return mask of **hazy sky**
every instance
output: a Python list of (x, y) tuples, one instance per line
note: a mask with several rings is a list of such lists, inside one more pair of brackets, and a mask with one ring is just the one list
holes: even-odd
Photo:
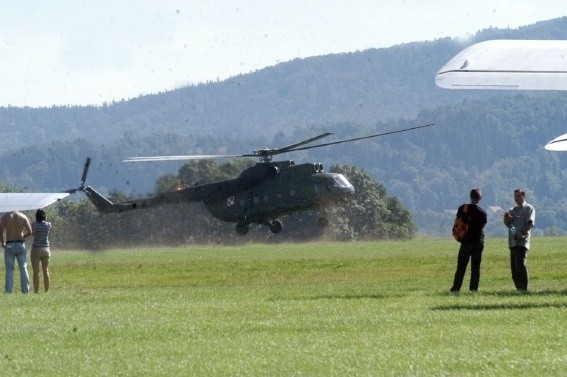
[(444, 37), (465, 37), (487, 27), (512, 28), (567, 15), (565, 0), (342, 0), (202, 0), (158, 1), (134, 0), (130, 1), (112, 0), (87, 1), (73, 0), (0, 0), (0, 106), (38, 106), (99, 104), (169, 90), (189, 84), (227, 78), (297, 58), (382, 47), (409, 42), (431, 40)]

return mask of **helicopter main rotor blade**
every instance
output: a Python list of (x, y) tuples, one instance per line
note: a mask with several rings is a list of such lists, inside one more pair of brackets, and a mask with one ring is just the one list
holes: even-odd
[(280, 148), (265, 148), (258, 150), (253, 151), (253, 155), (242, 155), (247, 157), (251, 156), (260, 158), (260, 160), (266, 162), (271, 160), (272, 156), (283, 153), (293, 150), (299, 146), (307, 144), (319, 139), (326, 137), (333, 134), (328, 132), (323, 134), (307, 139), (297, 143)]
[(303, 150), (338, 144), (393, 134), (436, 125), (433, 123), (431, 124), (423, 125), (400, 130), (392, 131), (361, 137), (321, 144), (311, 146), (301, 147), (301, 146), (334, 134), (329, 132), (280, 148), (273, 148), (275, 149), (266, 148), (255, 151), (251, 154), (231, 155), (190, 155), (168, 156), (127, 157), (122, 162), (145, 162), (168, 161), (193, 160), (229, 158), (250, 157), (258, 157), (265, 162), (271, 160), (271, 156), (287, 152)]
[(129, 157), (125, 158), (122, 162), (144, 162), (167, 161), (192, 160), (212, 159), (229, 158), (243, 157), (246, 155), (181, 155), (179, 156), (159, 156), (137, 157)]
[(435, 125), (435, 122), (430, 124), (413, 127), (400, 130), (386, 132), (367, 136), (332, 142), (321, 144), (310, 146), (288, 150), (285, 152), (304, 150), (321, 147), (354, 141), (366, 139), (382, 136), (398, 133), (404, 132), (417, 129), (428, 127)]
[(300, 142), (280, 148), (277, 148), (273, 149), (273, 154), (277, 154), (284, 153), (290, 150), (292, 150), (298, 147), (312, 142), (331, 135), (334, 133), (327, 132), (322, 134)]
[(213, 159), (247, 157), (261, 157), (265, 155), (270, 155), (283, 153), (289, 150), (297, 147), (320, 139), (333, 134), (328, 132), (323, 134), (322, 134), (300, 142), (280, 148), (274, 149), (268, 149), (256, 151), (252, 154), (232, 155), (191, 155), (169, 156), (158, 156), (136, 157), (127, 157), (121, 162), (145, 162), (168, 161), (191, 160)]

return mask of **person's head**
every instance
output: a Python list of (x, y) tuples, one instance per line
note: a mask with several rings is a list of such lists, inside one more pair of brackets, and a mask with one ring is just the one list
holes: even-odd
[(516, 189), (514, 192), (514, 200), (516, 204), (520, 205), (524, 203), (525, 199), (525, 191), (522, 189)]
[(473, 188), (470, 192), (470, 197), (471, 201), (475, 202), (479, 202), (481, 200), (482, 196), (480, 188), (476, 187), (478, 188)]
[(35, 214), (36, 220), (37, 222), (41, 222), (46, 220), (46, 212), (42, 209), (38, 209), (36, 212), (36, 216)]

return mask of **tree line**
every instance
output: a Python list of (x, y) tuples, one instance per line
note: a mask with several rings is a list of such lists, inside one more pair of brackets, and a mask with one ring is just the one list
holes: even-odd
[[(542, 147), (549, 140), (565, 132), (567, 99), (564, 93), (530, 93), (478, 91), (448, 91), (436, 87), (433, 78), (437, 70), (458, 51), (467, 46), (461, 41), (446, 38), (430, 42), (419, 42), (380, 49), (295, 60), (220, 82), (202, 84), (96, 107), (0, 108), (0, 130), (5, 145), (0, 159), (0, 179), (28, 191), (58, 191), (72, 188), (78, 182), (84, 157), (94, 157), (88, 182), (104, 192), (116, 190), (135, 196), (150, 193), (155, 179), (180, 168), (173, 163), (150, 167), (120, 164), (124, 156), (167, 154), (204, 154), (247, 153), (262, 146), (279, 147), (324, 132), (336, 132), (331, 138), (347, 138), (434, 122), (437, 126), (417, 134), (403, 134), (352, 144), (297, 153), (289, 158), (360, 167), (377, 180), (410, 211), (421, 232), (433, 235), (449, 235), (451, 212), (466, 199), (471, 187), (481, 186), (485, 195), (483, 202), (486, 206), (506, 208), (511, 205), (510, 192), (517, 187), (525, 188), (538, 211), (538, 232), (567, 233), (567, 210), (563, 187), (567, 174), (563, 168), (567, 155), (547, 152)], [(511, 30), (491, 29), (479, 32), (467, 44), (494, 38), (567, 39), (567, 17)], [(501, 232), (500, 227), (493, 226), (488, 231)]]
[[(248, 242), (298, 242), (322, 239), (347, 241), (356, 240), (407, 239), (414, 236), (417, 229), (410, 212), (395, 198), (388, 195), (385, 187), (360, 168), (344, 165), (331, 166), (330, 171), (346, 175), (357, 188), (355, 196), (327, 210), (328, 225), (324, 228), (317, 222), (318, 214), (311, 212), (299, 213), (283, 218), (284, 230), (275, 236), (267, 228), (257, 225), (245, 236), (236, 235), (234, 224), (223, 222), (211, 216), (201, 203), (170, 204), (142, 210), (111, 214), (100, 214), (87, 199), (61, 201), (47, 208), (48, 220), (54, 224), (51, 239), (56, 248), (69, 249), (89, 249), (94, 250), (118, 247), (200, 244), (236, 244)], [(220, 165), (208, 160), (185, 163), (175, 175), (171, 174), (157, 178), (152, 195), (173, 190), (180, 185), (209, 182), (232, 178), (252, 162), (246, 160), (226, 162)], [(109, 199), (115, 203), (132, 199), (123, 193), (115, 191), (109, 193)]]

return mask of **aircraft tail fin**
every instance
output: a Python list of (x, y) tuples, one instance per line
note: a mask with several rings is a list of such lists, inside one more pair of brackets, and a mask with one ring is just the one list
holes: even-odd
[[(91, 158), (87, 158), (84, 167), (80, 186), (76, 189), (66, 191), (66, 193), (73, 193), (81, 190), (93, 204), (100, 213), (117, 213), (137, 209), (141, 209), (158, 204), (165, 200), (158, 198), (142, 199), (120, 203), (114, 203), (91, 187), (86, 185), (85, 184), (86, 179), (91, 161)], [(176, 192), (172, 200), (178, 200), (178, 195)], [(168, 198), (166, 195), (165, 202)]]
[(108, 199), (89, 186), (83, 186), (82, 190), (88, 198), (93, 204), (99, 212), (106, 213), (121, 212), (120, 206), (114, 204)]

